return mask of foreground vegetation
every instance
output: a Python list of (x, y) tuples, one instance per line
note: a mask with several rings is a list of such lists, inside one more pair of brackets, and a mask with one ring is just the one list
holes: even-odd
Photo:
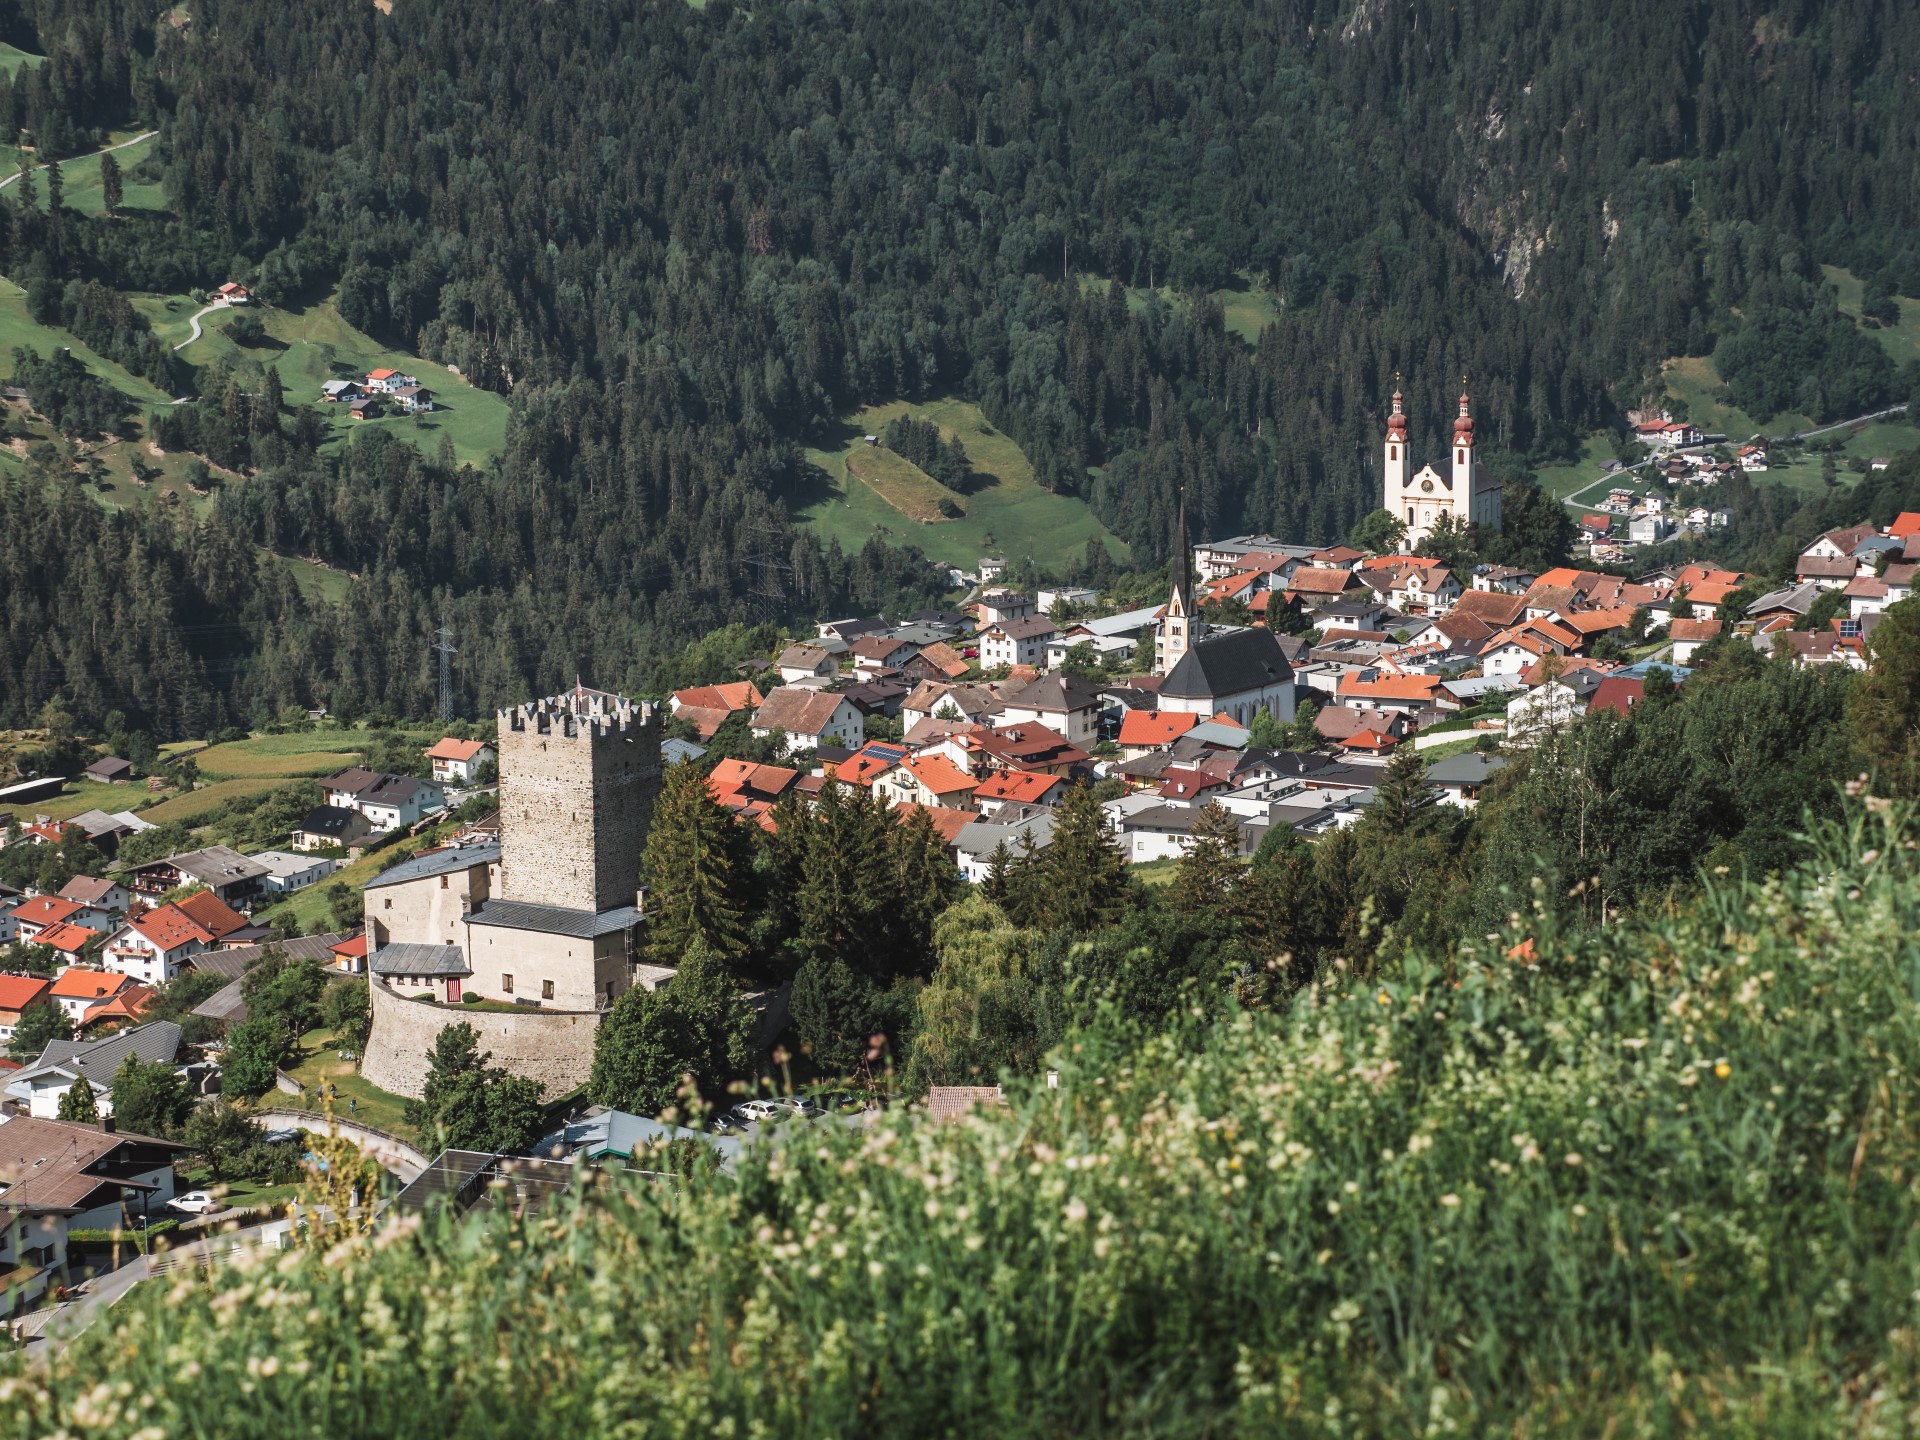
[(1006, 1109), (944, 1127), (911, 1113), (751, 1153), (736, 1176), (618, 1189), (527, 1221), (400, 1223), (254, 1273), (144, 1288), (45, 1372), (7, 1385), (9, 1432), (277, 1434), (322, 1423), (328, 1435), (555, 1433), (1193, 1434), (1279, 1430), (1294, 1434), (1905, 1433), (1920, 1403), (1913, 1325), (1920, 1256), (1915, 1196), (1920, 897), (1912, 821), (1883, 806), (1823, 829), (1806, 867), (1773, 882), (1712, 881), (1690, 907), (1610, 931), (1567, 932), (1523, 894), (1504, 933), (1409, 959), (1364, 985), (1334, 969), (1285, 1014), (1236, 1012), (1218, 1023), (1143, 1036), (1112, 1011), (1058, 1049), (1059, 1089), (1021, 1088)]

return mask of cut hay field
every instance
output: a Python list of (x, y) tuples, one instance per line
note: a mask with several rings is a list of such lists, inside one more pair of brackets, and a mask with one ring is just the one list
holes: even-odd
[(266, 793), (286, 783), (286, 777), (220, 780), (188, 793), (181, 793), (151, 808), (140, 812), (140, 817), (153, 824), (180, 823), (195, 823), (210, 815), (229, 799)]
[(54, 820), (66, 820), (92, 809), (114, 812), (132, 808), (147, 795), (141, 784), (111, 785), (84, 779), (75, 779), (58, 796), (0, 807), (0, 816), (11, 815), (17, 819), (31, 822), (35, 816), (44, 815)]
[(91, 350), (67, 331), (40, 325), (27, 312), (24, 289), (8, 280), (0, 280), (0, 378), (9, 379), (14, 375), (13, 350), (22, 347), (44, 357), (66, 347), (89, 371), (126, 395), (140, 407), (168, 403), (172, 397)]
[[(312, 735), (266, 736), (215, 746), (195, 756), (201, 775), (210, 780), (275, 778), (284, 779), (313, 777), (331, 774), (355, 762), (361, 744), (352, 733), (339, 732), (336, 745), (327, 743), (329, 737)], [(269, 744), (264, 742), (297, 742), (297, 747), (281, 743)]]
[(870, 488), (908, 519), (923, 523), (937, 523), (957, 518), (942, 508), (942, 502), (964, 514), (967, 508), (963, 497), (939, 482), (911, 462), (884, 447), (867, 447), (863, 445), (845, 458), (846, 471)]
[[(123, 176), (121, 214), (140, 211), (164, 213), (167, 208), (162, 186), (158, 181), (136, 180), (131, 172), (152, 153), (154, 138), (150, 137), (112, 152)], [(104, 213), (104, 198), (101, 180), (101, 156), (95, 153), (61, 162), (64, 206), (82, 214), (96, 216)], [(116, 133), (108, 137), (108, 143), (117, 144), (131, 138), (131, 133)]]
[[(876, 534), (891, 543), (917, 547), (931, 559), (971, 570), (984, 555), (1001, 554), (1013, 560), (1029, 560), (1044, 573), (1060, 573), (1083, 557), (1089, 538), (1099, 537), (1112, 556), (1124, 558), (1127, 548), (1104, 528), (1080, 498), (1050, 493), (1037, 483), (1030, 463), (1016, 444), (989, 424), (974, 404), (953, 398), (920, 404), (898, 401), (867, 407), (847, 418), (843, 427), (804, 453), (817, 472), (817, 490), (796, 512), (796, 518), (825, 540), (837, 540), (845, 551), (857, 550)], [(850, 456), (873, 454), (863, 439), (902, 414), (935, 422), (945, 436), (961, 439), (978, 484), (963, 498), (967, 513), (959, 519), (931, 525), (911, 520), (847, 470)]]

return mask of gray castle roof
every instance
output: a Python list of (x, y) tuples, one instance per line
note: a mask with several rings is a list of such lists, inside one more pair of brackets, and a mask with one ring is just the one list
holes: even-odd
[(497, 927), (584, 938), (591, 938), (632, 928), (640, 920), (640, 913), (635, 906), (624, 906), (598, 912), (507, 900), (490, 900), (464, 917), (468, 925)]
[(378, 976), (465, 976), (473, 973), (461, 948), (450, 944), (436, 945), (403, 942), (385, 945), (372, 955), (369, 962), (372, 973)]
[(1258, 626), (1207, 637), (1194, 644), (1173, 668), (1157, 693), (1164, 698), (1213, 700), (1292, 681), (1294, 672), (1272, 632)]
[(365, 890), (398, 884), (467, 869), (476, 865), (498, 863), (502, 847), (497, 841), (451, 846), (415, 856), (392, 867), (366, 883)]

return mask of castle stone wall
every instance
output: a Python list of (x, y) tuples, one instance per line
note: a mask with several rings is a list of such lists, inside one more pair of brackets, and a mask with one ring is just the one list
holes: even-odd
[(542, 1084), (549, 1099), (585, 1083), (590, 1076), (594, 1038), (602, 1014), (527, 1009), (524, 1013), (506, 1013), (426, 1003), (401, 997), (377, 978), (371, 978), (372, 1028), (360, 1072), (369, 1083), (395, 1094), (418, 1099), (423, 1093), (429, 1054), (442, 1028), (465, 1021), (477, 1032), (482, 1053), (491, 1052), (491, 1064)]

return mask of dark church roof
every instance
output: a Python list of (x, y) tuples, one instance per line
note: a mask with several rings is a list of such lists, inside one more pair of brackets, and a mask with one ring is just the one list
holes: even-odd
[(1158, 692), (1163, 701), (1167, 698), (1214, 700), (1293, 680), (1293, 671), (1272, 631), (1259, 626), (1205, 637), (1194, 644), (1169, 673)]

